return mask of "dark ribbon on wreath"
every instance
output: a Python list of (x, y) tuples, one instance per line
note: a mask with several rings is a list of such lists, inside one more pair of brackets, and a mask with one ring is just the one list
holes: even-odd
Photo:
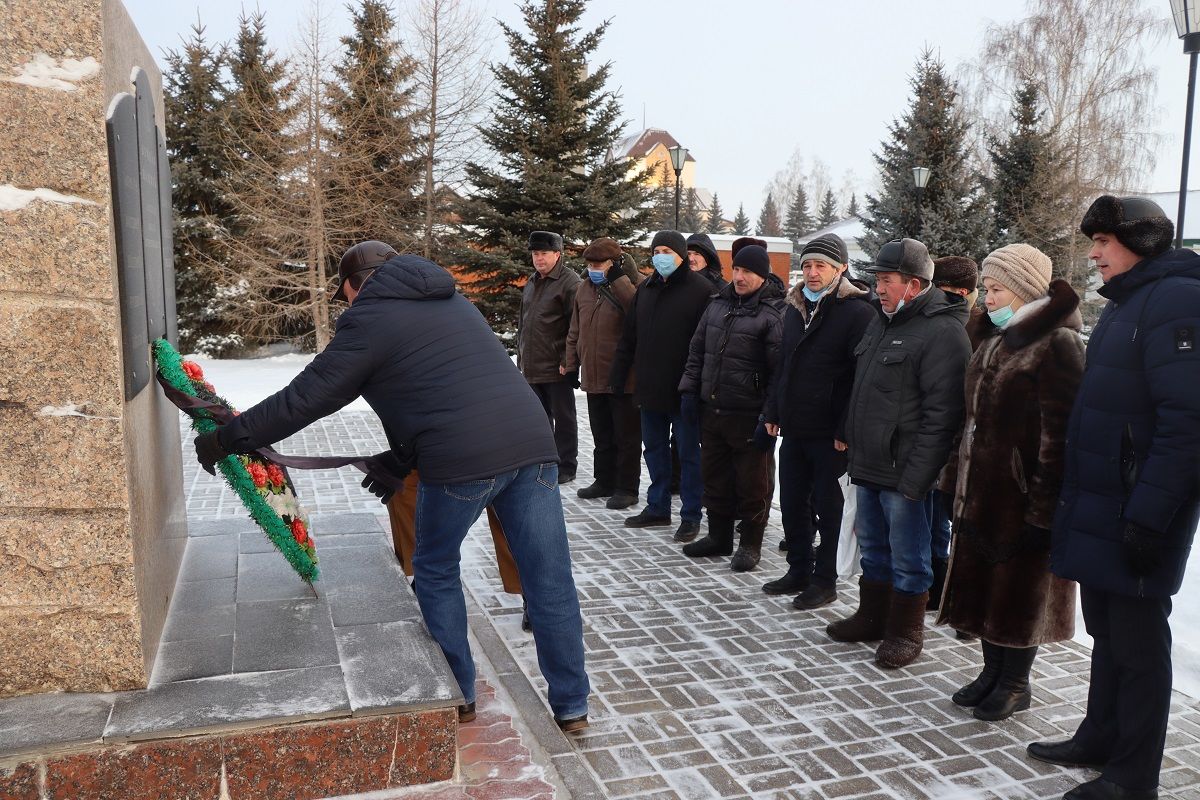
[[(371, 456), (298, 456), (281, 454), (268, 447), (261, 447), (251, 452), (282, 466), (306, 470), (319, 469), (333, 469), (350, 466), (381, 481), (396, 491), (401, 491), (405, 479), (413, 467), (413, 459), (406, 454), (387, 451)], [(169, 400), (189, 417), (198, 418), (200, 410), (206, 412), (211, 419), (220, 424), (228, 424), (235, 416), (225, 407), (185, 393), (171, 386), (161, 375), (156, 373), (157, 380)]]

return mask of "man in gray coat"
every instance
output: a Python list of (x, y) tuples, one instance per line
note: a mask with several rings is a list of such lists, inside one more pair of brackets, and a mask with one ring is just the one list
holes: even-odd
[(886, 243), (865, 271), (876, 275), (877, 313), (855, 351), (857, 363), (846, 426), (850, 475), (857, 492), (856, 530), (861, 550), (860, 604), (853, 617), (830, 624), (826, 632), (837, 641), (883, 641), (876, 652), (876, 663), (889, 669), (908, 665), (918, 657), (923, 647), (924, 613), (933, 576), (931, 565), (931, 491), (946, 460), (964, 415), (964, 374), (972, 350), (963, 325), (969, 312), (963, 298), (932, 286), (934, 265), (923, 242), (907, 238)]

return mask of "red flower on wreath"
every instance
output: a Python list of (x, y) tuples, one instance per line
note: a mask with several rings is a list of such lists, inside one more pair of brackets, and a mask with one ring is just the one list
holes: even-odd
[(294, 518), (291, 524), (291, 529), (293, 537), (298, 544), (304, 544), (308, 537), (307, 529), (302, 519)]
[(195, 362), (186, 360), (182, 362), (182, 368), (189, 378), (194, 381), (204, 381), (204, 376), (201, 367)]
[(285, 479), (282, 469), (277, 465), (272, 463), (267, 465), (266, 472), (268, 482), (273, 486), (282, 487)]
[(250, 461), (247, 465), (247, 470), (254, 483), (255, 487), (260, 489), (266, 486), (268, 478), (267, 470), (259, 463), (255, 461)]

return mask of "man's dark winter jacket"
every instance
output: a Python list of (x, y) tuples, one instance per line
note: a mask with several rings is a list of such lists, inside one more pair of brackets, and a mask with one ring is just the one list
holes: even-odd
[(589, 394), (609, 394), (612, 390), (608, 382), (613, 361), (624, 327), (624, 321), (633, 303), (637, 284), (641, 282), (642, 276), (634, 271), (635, 282), (624, 270), (615, 281), (597, 285), (588, 280), (584, 280), (576, 294), (570, 328), (566, 344), (565, 367), (570, 372), (580, 370), (580, 389)]
[(700, 275), (688, 269), (685, 261), (665, 280), (656, 271), (638, 286), (632, 310), (626, 317), (624, 329), (613, 364), (609, 382), (611, 387), (623, 387), (632, 367), (636, 380), (634, 403), (643, 409), (664, 413), (676, 413), (679, 409), (678, 387), (688, 356), (691, 338), (711, 296), (711, 284)]
[(722, 266), (715, 247), (708, 235), (704, 233), (695, 233), (687, 238), (687, 249), (694, 249), (704, 256), (706, 267), (698, 273), (706, 278), (712, 286), (713, 293), (718, 293), (730, 284), (724, 278)]
[(782, 293), (774, 283), (766, 282), (758, 290), (744, 297), (737, 294), (732, 283), (722, 290), (706, 309), (691, 339), (689, 355), (679, 387), (680, 393), (697, 394), (700, 400), (717, 413), (734, 413), (758, 416), (772, 392), (778, 375), (783, 307)]
[(559, 262), (544, 278), (534, 270), (523, 290), (517, 341), (518, 366), (529, 383), (548, 383), (564, 380), (558, 366), (565, 364), (565, 350), (575, 295), (582, 281), (580, 275), (564, 265), (561, 255)]
[[(1051, 565), (1055, 573), (1095, 589), (1130, 596), (1163, 597), (1174, 595), (1180, 587), (1200, 512), (1200, 342), (1200, 256), (1188, 250), (1174, 250), (1138, 263), (1131, 271), (1113, 277), (1099, 292), (1109, 300), (1088, 342), (1086, 368), (1067, 429), (1066, 472), (1054, 522)], [(1162, 535), (1166, 549), (1161, 568), (1141, 579), (1126, 566), (1121, 540), (1128, 521)]]
[(964, 298), (933, 288), (906, 303), (889, 321), (875, 299), (876, 312), (855, 352), (857, 365), (846, 425), (850, 476), (855, 483), (897, 490), (910, 499), (923, 499), (932, 487), (949, 454), (964, 413), (964, 374), (972, 351), (963, 325), (969, 313)]
[(279, 441), (362, 396), (376, 413), (394, 450), (402, 444), (415, 450), (417, 469), (426, 483), (452, 483), (485, 478), (532, 464), (557, 461), (557, 453), (546, 412), (483, 317), (455, 288), (454, 279), (447, 271), (420, 256), (394, 256), (368, 279), (352, 306), (339, 317), (335, 337), (288, 386), (239, 415), (222, 430), (221, 441), (228, 451), (244, 452)]
[(843, 276), (838, 284), (820, 299), (810, 320), (801, 282), (789, 292), (783, 320), (782, 365), (775, 391), (767, 401), (766, 421), (779, 425), (782, 436), (798, 438), (833, 438), (844, 435), (844, 422), (855, 371), (854, 351), (875, 314), (866, 288)]

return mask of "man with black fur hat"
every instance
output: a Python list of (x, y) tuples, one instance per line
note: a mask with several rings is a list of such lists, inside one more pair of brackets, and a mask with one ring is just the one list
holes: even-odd
[(577, 383), (575, 372), (565, 371), (566, 341), (570, 326), (575, 294), (581, 283), (579, 275), (562, 263), (563, 240), (560, 234), (544, 231), (535, 231), (530, 234), (528, 245), (534, 269), (523, 290), (517, 338), (517, 365), (541, 401), (551, 422), (559, 455), (559, 483), (573, 482), (577, 470), (578, 438), (574, 388)]
[(695, 233), (687, 238), (688, 262), (689, 268), (705, 277), (712, 284), (714, 293), (718, 293), (728, 285), (728, 281), (724, 279), (722, 267), (715, 247), (710, 237), (705, 233)]
[(1068, 424), (1065, 473), (1051, 538), (1051, 569), (1058, 576), (1079, 582), (1085, 627), (1094, 640), (1087, 714), (1071, 740), (1030, 744), (1029, 755), (1054, 764), (1099, 768), (1100, 776), (1069, 791), (1065, 800), (1146, 800), (1156, 798), (1171, 699), (1171, 598), (1180, 588), (1200, 512), (1200, 290), (1200, 256), (1190, 250), (1170, 249), (1174, 226), (1159, 206), (1143, 198), (1103, 196), (1091, 204), (1080, 229), (1094, 244), (1089, 253), (1104, 283), (1098, 292), (1109, 300), (1089, 340), (1084, 375)]
[[(780, 377), (766, 407), (767, 433), (784, 437), (780, 447), (780, 501), (787, 551), (788, 573), (762, 587), (768, 595), (795, 595), (793, 607), (804, 610), (820, 607), (836, 600), (837, 555), (845, 501), (839, 478), (846, 472), (844, 421), (855, 370), (854, 351), (874, 314), (867, 289), (848, 278), (848, 252), (843, 240), (833, 233), (808, 241), (800, 256), (803, 280), (789, 292), (785, 309)], [(820, 548), (814, 548), (814, 538), (820, 530)]]
[[(782, 291), (766, 278), (770, 273), (769, 257), (764, 247), (752, 246), (743, 248), (733, 260), (733, 283), (722, 290), (707, 308), (690, 342), (690, 354), (678, 389), (689, 404), (698, 402), (702, 410), (702, 471), (704, 482), (704, 503), (708, 511), (708, 536), (684, 546), (683, 553), (691, 557), (727, 556), (733, 553), (731, 568), (735, 571), (749, 571), (758, 564), (774, 488), (774, 437), (766, 434), (762, 415), (778, 375), (779, 349), (782, 331)], [(739, 547), (733, 554), (734, 519), (741, 519)]]
[(612, 364), (636, 290), (643, 277), (615, 240), (605, 237), (594, 240), (581, 254), (587, 265), (587, 278), (577, 292), (567, 340), (564, 373), (579, 370), (581, 387), (587, 396), (589, 420), (594, 442), (593, 483), (576, 492), (581, 499), (608, 498), (607, 508), (617, 510), (631, 506), (638, 502), (641, 461), (640, 419), (631, 397), (633, 375), (621, 393), (614, 393), (609, 383)]
[(886, 668), (908, 666), (923, 649), (925, 609), (933, 577), (931, 569), (930, 492), (946, 461), (964, 415), (964, 376), (971, 349), (963, 326), (968, 312), (963, 298), (932, 288), (933, 263), (923, 242), (907, 238), (886, 243), (865, 271), (876, 274), (877, 312), (855, 350), (856, 370), (846, 424), (850, 476), (856, 487), (856, 526), (862, 565), (859, 606), (852, 617), (829, 624), (827, 634), (837, 641), (870, 641), (883, 639), (876, 652), (876, 664)]
[(652, 241), (652, 262), (655, 272), (639, 285), (613, 363), (609, 381), (615, 395), (623, 392), (632, 369), (637, 381), (632, 398), (641, 411), (640, 423), (646, 464), (650, 479), (646, 506), (640, 513), (625, 520), (626, 527), (667, 526), (671, 521), (671, 432), (675, 433), (681, 464), (680, 499), (680, 524), (675, 535), (677, 541), (688, 541), (698, 534), (701, 520), (702, 482), (700, 463), (699, 411), (694, 396), (681, 398), (678, 388), (687, 359), (691, 337), (711, 297), (711, 283), (686, 267), (687, 251), (686, 239), (680, 232), (667, 230), (656, 233)]

